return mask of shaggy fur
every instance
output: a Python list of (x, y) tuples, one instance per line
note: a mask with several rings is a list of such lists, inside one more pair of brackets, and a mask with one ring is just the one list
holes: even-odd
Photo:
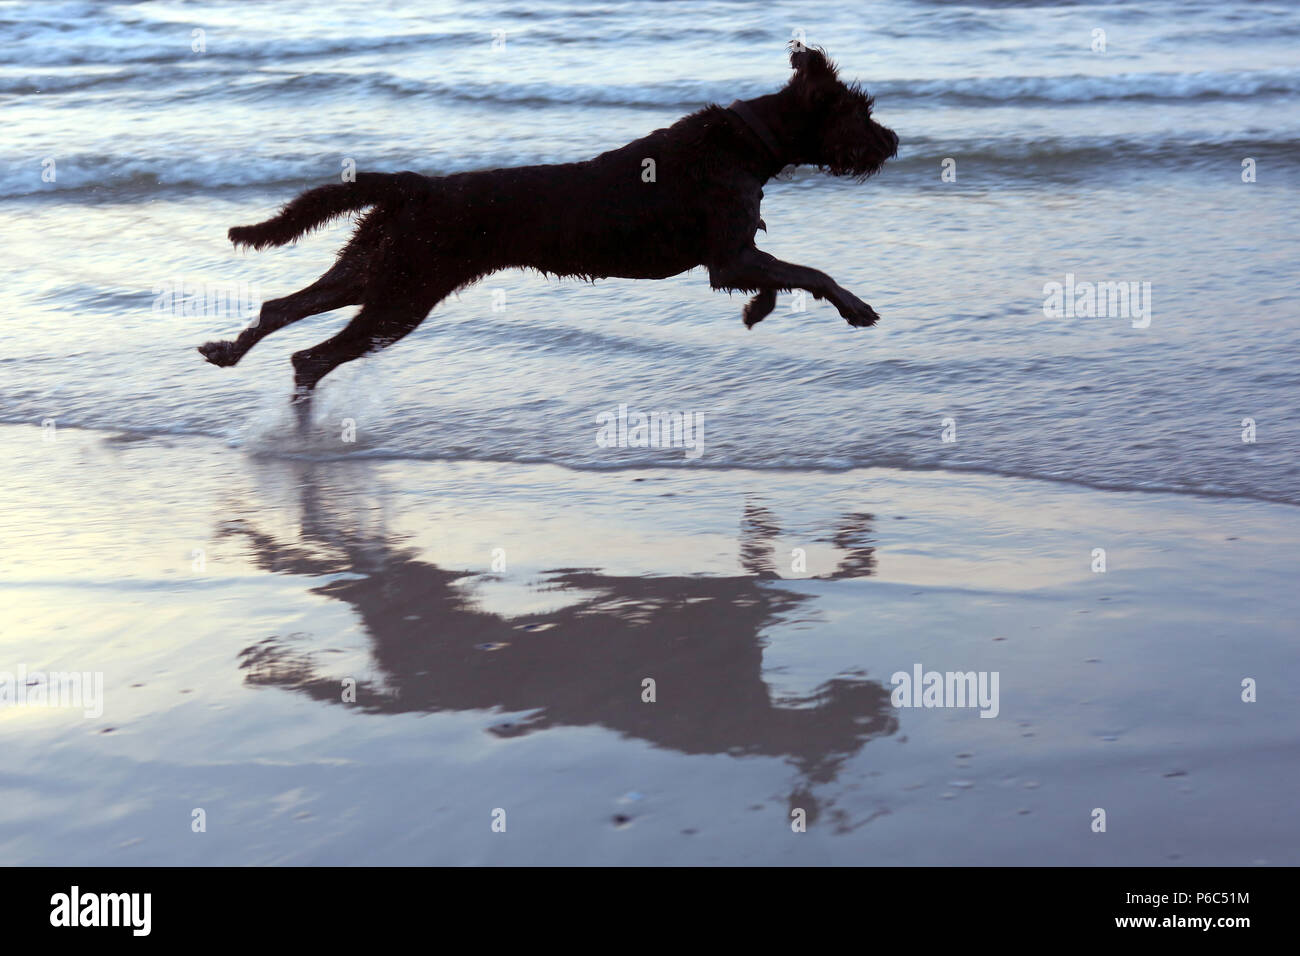
[(898, 136), (871, 118), (872, 99), (856, 86), (841, 82), (824, 52), (800, 47), (791, 52), (792, 78), (781, 91), (724, 108), (711, 105), (637, 141), (582, 162), (500, 169), (429, 178), (415, 173), (358, 173), (355, 182), (318, 187), (298, 196), (267, 222), (230, 229), (232, 243), (257, 249), (286, 244), (342, 214), (367, 209), (333, 268), (305, 290), (264, 303), (258, 321), (234, 340), (209, 342), (198, 349), (213, 365), (234, 366), (262, 337), (307, 316), (355, 304), (362, 308), (343, 330), (324, 342), (294, 354), (295, 401), (305, 402), (321, 379), (339, 365), (394, 343), (418, 327), (434, 306), (450, 294), (498, 270), (523, 267), (564, 277), (658, 279), (705, 265), (714, 289), (755, 293), (743, 311), (748, 328), (773, 311), (778, 291), (800, 289), (830, 301), (851, 326), (872, 326), (879, 319), (874, 310), (820, 271), (778, 260), (754, 247), (764, 183), (786, 165), (813, 164), (834, 175), (866, 179), (897, 153)]

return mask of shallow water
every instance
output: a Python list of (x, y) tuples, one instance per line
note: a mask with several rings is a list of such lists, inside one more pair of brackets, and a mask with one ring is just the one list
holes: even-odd
[[(154, 311), (167, 282), (267, 299), (303, 286), (327, 267), (347, 228), (340, 225), (285, 251), (235, 254), (223, 238), (227, 226), (260, 220), (299, 189), (337, 179), (345, 159), (362, 169), (446, 171), (590, 157), (705, 105), (773, 90), (788, 76), (782, 47), (794, 32), (824, 46), (877, 97), (876, 116), (900, 134), (900, 157), (864, 186), (801, 171), (767, 187), (763, 249), (823, 268), (883, 313), (878, 329), (850, 330), (827, 305), (784, 298), (777, 314), (749, 333), (738, 320), (742, 299), (711, 292), (702, 271), (661, 282), (557, 282), (503, 272), (441, 305), (417, 333), (385, 353), (336, 372), (322, 389), (322, 428), (356, 424), (356, 443), (323, 442), (307, 453), (485, 459), (607, 469), (649, 463), (679, 467), (968, 469), (1122, 488), (1172, 489), (1300, 502), (1296, 273), (1300, 239), (1292, 199), (1300, 177), (1300, 72), (1294, 57), (1300, 10), (1281, 4), (937, 4), (905, 1), (837, 11), (791, 4), (532, 3), (436, 4), (403, 13), (361, 4), (43, 4), (0, 9), (0, 99), (11, 134), (0, 147), (0, 233), (14, 266), (0, 318), (0, 421), (217, 436), (264, 452), (280, 449), (289, 352), (329, 336), (345, 316), (311, 318), (263, 343), (235, 372), (203, 365), (192, 346), (242, 327), (243, 317), (207, 307), (187, 316)], [(705, 448), (693, 462), (676, 449), (599, 446), (596, 415), (618, 408), (703, 415)], [(1044, 285), (1078, 281), (1150, 283), (1150, 326), (1136, 329), (1128, 317), (1046, 318)], [(1242, 159), (1256, 161), (1257, 182), (1242, 182)], [(941, 180), (944, 158), (956, 160), (956, 182)], [(1256, 422), (1256, 442), (1242, 442), (1243, 419)], [(55, 182), (42, 182), (43, 160), (54, 160)]]
[[(0, 861), (23, 863), (491, 863), (1294, 864), (1297, 715), (1294, 564), (1300, 522), (1295, 189), (1300, 183), (1300, 8), (1271, 3), (947, 4), (902, 0), (836, 10), (793, 3), (430, 3), (405, 13), (350, 0), (310, 9), (289, 2), (0, 5), (0, 235), (12, 263), (0, 319), (0, 669), (101, 674), (103, 713), (92, 720), (71, 708), (0, 707)], [(827, 305), (788, 298), (752, 332), (700, 271), (660, 282), (563, 282), (501, 273), (441, 305), (414, 336), (328, 377), (303, 433), (288, 408), (289, 353), (333, 334), (345, 313), (308, 319), (262, 343), (235, 371), (206, 366), (193, 347), (244, 325), (243, 306), (302, 287), (327, 267), (350, 227), (342, 222), (286, 250), (234, 253), (225, 229), (263, 219), (300, 189), (337, 180), (342, 166), (433, 173), (590, 157), (712, 103), (769, 92), (785, 80), (790, 36), (821, 44), (877, 97), (876, 116), (900, 134), (900, 156), (865, 185), (796, 170), (767, 185), (762, 249), (827, 270), (883, 313), (878, 329), (850, 330)], [(892, 706), (890, 676), (916, 667), (1001, 674), (999, 714)], [(1047, 285), (1076, 281), (1150, 284), (1142, 316), (1049, 317)], [(609, 447), (601, 415), (687, 415), (692, 447)], [(1089, 829), (1096, 806), (1112, 815), (1107, 836)], [(509, 811), (508, 839), (489, 828), (496, 808)], [(158, 308), (178, 283), (183, 307)]]
[[(616, 473), (473, 462), (307, 461), (247, 456), (204, 438), (118, 440), (69, 428), (47, 443), (34, 428), (0, 428), (9, 507), (0, 516), (0, 672), (101, 674), (98, 715), (72, 707), (0, 706), (0, 860), (13, 864), (602, 864), (1293, 865), (1300, 853), (1293, 816), (1300, 672), (1291, 631), (1300, 603), (1291, 584), (1300, 516), (1290, 505), (1091, 490), (1020, 479), (872, 469), (825, 475), (670, 468)], [(894, 676), (917, 668), (999, 675), (995, 720), (973, 707), (893, 707)], [(1106, 833), (1090, 830), (1095, 807), (1110, 814)], [(1095, 546), (1108, 550), (1107, 573), (1092, 570)], [(1241, 700), (1243, 678), (1259, 683), (1256, 703)]]

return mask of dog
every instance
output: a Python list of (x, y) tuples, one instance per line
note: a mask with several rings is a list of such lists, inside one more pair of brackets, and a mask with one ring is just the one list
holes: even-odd
[(857, 85), (844, 83), (823, 50), (795, 44), (789, 56), (793, 75), (780, 91), (723, 108), (713, 104), (641, 139), (582, 162), (487, 170), (431, 178), (415, 173), (356, 173), (355, 181), (311, 189), (287, 204), (270, 221), (228, 230), (233, 244), (258, 250), (289, 243), (342, 214), (365, 210), (335, 265), (308, 288), (263, 304), (258, 320), (232, 341), (213, 341), (198, 347), (207, 362), (232, 367), (263, 337), (303, 318), (351, 305), (362, 306), (347, 326), (329, 340), (293, 354), (295, 405), (308, 403), (319, 381), (336, 367), (392, 344), (416, 329), (439, 301), (499, 269), (529, 268), (560, 277), (661, 279), (706, 266), (713, 289), (754, 294), (742, 312), (749, 329), (774, 310), (777, 292), (801, 289), (830, 302), (852, 327), (874, 326), (879, 317), (872, 308), (820, 271), (777, 259), (755, 247), (764, 183), (787, 166), (812, 165), (836, 176), (865, 180), (897, 153), (898, 135), (872, 119), (873, 99)]

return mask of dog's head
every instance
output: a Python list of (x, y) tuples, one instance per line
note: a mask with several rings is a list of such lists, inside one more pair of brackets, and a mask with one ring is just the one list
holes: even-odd
[(822, 50), (794, 44), (790, 58), (795, 74), (786, 88), (794, 95), (802, 120), (798, 136), (798, 162), (817, 166), (834, 175), (863, 179), (880, 170), (884, 162), (897, 154), (898, 138), (894, 131), (872, 120), (873, 98), (856, 84), (846, 84), (839, 79), (837, 69)]

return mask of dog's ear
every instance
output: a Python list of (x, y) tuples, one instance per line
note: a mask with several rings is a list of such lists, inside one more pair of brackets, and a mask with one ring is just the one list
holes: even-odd
[(837, 69), (827, 56), (823, 49), (808, 47), (794, 40), (791, 44), (790, 64), (795, 71), (795, 80), (800, 80), (814, 84), (837, 80)]

